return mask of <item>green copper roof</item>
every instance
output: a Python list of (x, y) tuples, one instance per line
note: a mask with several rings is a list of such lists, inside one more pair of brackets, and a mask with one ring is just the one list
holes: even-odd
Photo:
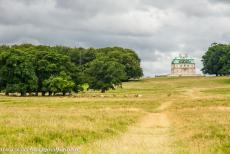
[(181, 57), (177, 57), (173, 59), (172, 64), (195, 64), (195, 60), (193, 58), (185, 56), (179, 56)]

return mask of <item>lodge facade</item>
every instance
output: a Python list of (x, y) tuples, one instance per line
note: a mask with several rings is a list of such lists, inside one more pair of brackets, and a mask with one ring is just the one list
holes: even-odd
[(180, 55), (180, 56), (173, 59), (171, 65), (171, 76), (195, 76), (196, 74), (196, 67), (195, 60), (193, 58), (189, 57), (186, 55)]

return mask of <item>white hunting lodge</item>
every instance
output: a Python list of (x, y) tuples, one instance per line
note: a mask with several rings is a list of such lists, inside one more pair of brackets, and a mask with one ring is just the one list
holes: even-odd
[(189, 57), (186, 55), (182, 56), (181, 54), (179, 57), (174, 58), (171, 64), (171, 76), (196, 76), (196, 69), (195, 60), (193, 58)]

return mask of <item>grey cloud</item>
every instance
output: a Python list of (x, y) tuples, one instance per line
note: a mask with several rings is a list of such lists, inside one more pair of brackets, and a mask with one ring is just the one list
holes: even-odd
[(4, 44), (23, 43), (28, 43), (54, 45), (59, 45), (91, 47), (120, 46), (136, 50), (142, 60), (142, 64), (145, 74), (149, 76), (156, 74), (167, 74), (170, 70), (170, 62), (174, 56), (180, 53), (187, 53), (197, 59), (198, 71), (202, 66), (200, 60), (202, 56), (212, 42), (228, 43), (230, 39), (230, 6), (227, 1), (207, 0), (162, 0), (103, 0), (38, 0), (0, 0), (0, 43)]
[[(195, 17), (214, 16), (218, 16), (225, 15), (225, 14), (229, 15), (230, 11), (228, 8), (230, 6), (225, 6), (227, 5), (225, 4), (230, 2), (227, 0), (184, 0), (183, 1), (179, 0), (162, 0), (164, 1), (158, 0), (153, 0), (155, 1), (149, 0), (144, 0), (144, 3), (147, 5), (151, 5), (152, 7), (156, 7), (162, 9), (170, 9), (175, 10), (187, 16), (191, 17)], [(213, 4), (214, 1), (217, 4)]]
[(119, 14), (123, 13), (128, 12), (135, 8), (137, 3), (138, 3), (138, 0), (115, 0), (117, 1), (111, 0), (88, 0), (87, 2), (84, 0), (64, 0), (66, 1), (60, 0), (56, 0), (56, 7), (59, 8), (70, 10), (80, 18), (88, 18), (96, 16), (99, 14)]
[(229, 0), (209, 0), (210, 2), (219, 3), (224, 3), (229, 4), (230, 2)]

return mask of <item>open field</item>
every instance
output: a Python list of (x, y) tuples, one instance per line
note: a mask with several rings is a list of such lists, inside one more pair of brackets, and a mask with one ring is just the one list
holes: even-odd
[(212, 77), (208, 78), (202, 77), (186, 77), (184, 78), (164, 78), (146, 79), (139, 81), (124, 83), (123, 88), (112, 91), (102, 95), (99, 93), (86, 93), (76, 97), (10, 97), (0, 96), (0, 147), (14, 148), (37, 147), (78, 147), (82, 150), (78, 153), (115, 153), (174, 153), (230, 153), (230, 78), (226, 77)]

